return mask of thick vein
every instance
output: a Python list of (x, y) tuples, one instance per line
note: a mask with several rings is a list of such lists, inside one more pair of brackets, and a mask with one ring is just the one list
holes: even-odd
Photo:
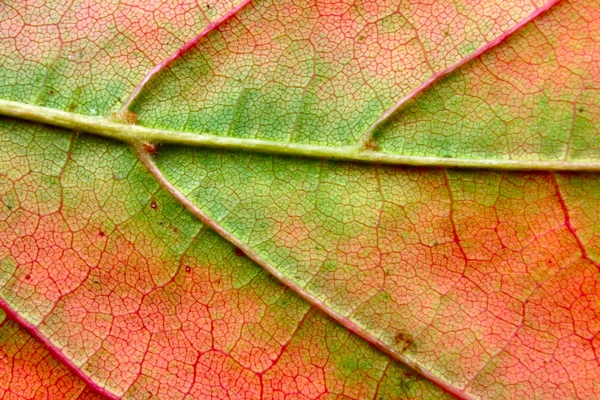
[(424, 368), (413, 360), (408, 358), (399, 351), (381, 340), (365, 329), (347, 317), (332, 309), (306, 289), (285, 275), (263, 258), (251, 247), (228, 231), (211, 218), (173, 185), (163, 174), (154, 162), (151, 156), (145, 151), (141, 145), (133, 145), (134, 149), (139, 159), (149, 172), (163, 188), (173, 195), (181, 204), (204, 224), (208, 226), (225, 239), (240, 249), (252, 260), (283, 284), (295, 292), (313, 307), (322, 312), (353, 333), (367, 341), (396, 360), (413, 370), (418, 374), (459, 399), (471, 399), (473, 398), (462, 390), (443, 380), (432, 372)]
[(478, 159), (414, 156), (376, 151), (363, 151), (353, 146), (337, 147), (231, 137), (171, 130), (150, 128), (137, 125), (131, 125), (113, 121), (103, 117), (82, 115), (49, 108), (5, 100), (0, 100), (0, 115), (38, 122), (101, 136), (129, 143), (147, 142), (243, 151), (324, 159), (349, 161), (376, 164), (403, 165), (433, 167), (481, 169), (510, 170), (571, 171), (600, 171), (600, 161), (524, 160), (492, 159)]
[(132, 104), (144, 88), (147, 83), (157, 74), (171, 65), (175, 61), (181, 57), (196, 45), (198, 42), (225, 22), (232, 18), (239, 11), (251, 2), (251, 0), (244, 0), (230, 10), (214, 22), (210, 23), (197, 35), (187, 42), (180, 48), (151, 69), (146, 75), (135, 87), (132, 92), (122, 105), (120, 111), (122, 112), (127, 111)]
[(442, 70), (435, 73), (421, 84), (383, 113), (363, 134), (357, 143), (357, 147), (363, 149), (369, 141), (376, 130), (407, 103), (416, 97), (444, 77), (458, 69), (469, 62), (479, 57), (484, 53), (499, 45), (516, 32), (560, 1), (561, 0), (552, 0), (538, 8), (525, 18), (493, 40), (485, 44), (472, 53), (471, 53), (457, 62)]
[(66, 366), (70, 371), (84, 382), (88, 388), (105, 397), (108, 399), (118, 399), (121, 397), (115, 395), (96, 383), (88, 376), (83, 372), (81, 368), (74, 363), (70, 358), (65, 356), (53, 343), (39, 332), (38, 327), (20, 315), (0, 296), (0, 307), (6, 314), (7, 318), (12, 319), (22, 327), (33, 337), (42, 344), (47, 351), (54, 357)]

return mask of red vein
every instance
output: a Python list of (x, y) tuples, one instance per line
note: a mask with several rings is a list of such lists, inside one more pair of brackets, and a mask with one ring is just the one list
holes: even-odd
[(187, 42), (180, 48), (151, 69), (142, 80), (135, 87), (127, 99), (121, 107), (120, 111), (122, 112), (127, 111), (149, 81), (158, 73), (165, 69), (195, 46), (199, 41), (232, 17), (239, 11), (251, 2), (251, 0), (244, 0), (214, 22), (210, 23), (197, 35)]
[(564, 224), (570, 232), (576, 241), (581, 253), (582, 257), (587, 260), (594, 265), (600, 270), (600, 265), (596, 262), (588, 255), (584, 244), (580, 238), (575, 227), (573, 225), (570, 216), (567, 204), (561, 191), (559, 182), (555, 174), (551, 172), (550, 174), (552, 179), (555, 192), (561, 208), (564, 214)]
[(204, 224), (208, 226), (226, 240), (242, 250), (247, 256), (284, 285), (292, 290), (313, 307), (328, 316), (347, 329), (376, 347), (396, 360), (458, 399), (471, 400), (471, 396), (462, 390), (443, 380), (432, 372), (422, 367), (418, 363), (404, 355), (399, 351), (375, 336), (367, 330), (345, 316), (332, 309), (299, 284), (283, 274), (274, 266), (260, 256), (256, 251), (213, 220), (173, 185), (161, 172), (148, 153), (144, 151), (143, 146), (134, 145), (134, 150), (142, 164), (161, 186), (177, 199), (181, 204)]
[(83, 373), (80, 367), (75, 364), (72, 360), (67, 357), (47, 338), (40, 333), (37, 326), (33, 324), (20, 315), (0, 296), (0, 306), (6, 314), (8, 318), (16, 322), (29, 334), (42, 344), (49, 353), (56, 359), (66, 366), (70, 371), (84, 382), (89, 389), (107, 398), (107, 399), (116, 400), (121, 398), (113, 393), (112, 393), (95, 382), (90, 377)]
[(540, 15), (544, 13), (561, 0), (552, 0), (538, 8), (528, 16), (493, 40), (487, 43), (475, 51), (464, 58), (444, 69), (434, 74), (420, 85), (384, 112), (364, 133), (358, 141), (357, 147), (363, 149), (375, 130), (408, 102), (416, 97), (442, 78), (449, 74), (503, 42), (512, 35)]

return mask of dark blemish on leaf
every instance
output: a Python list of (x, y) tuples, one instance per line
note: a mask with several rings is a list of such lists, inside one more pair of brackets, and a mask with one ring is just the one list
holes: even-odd
[(176, 233), (178, 233), (178, 229), (175, 227), (174, 229), (173, 227), (173, 232)]
[(49, 93), (50, 95), (54, 95), (55, 93), (52, 89)]
[(185, 267), (185, 269), (186, 273), (190, 273), (191, 272), (191, 268), (189, 265)]
[(25, 279), (28, 280), (32, 279), (31, 278), (31, 276), (32, 275), (29, 274), (25, 275)]
[(94, 284), (99, 284), (100, 283), (99, 280), (95, 279), (93, 281)]
[(414, 338), (408, 332), (402, 331), (398, 331), (394, 337), (394, 342), (398, 349), (402, 352), (404, 352), (414, 345)]
[(152, 201), (151, 204), (151, 208), (153, 209), (157, 209), (157, 203), (154, 201)]
[(441, 156), (444, 158), (453, 158), (453, 156), (448, 154), (446, 154)]
[(241, 257), (245, 256), (245, 254), (240, 248), (236, 248), (235, 251), (236, 256)]
[(145, 142), (143, 143), (144, 151), (151, 156), (155, 156), (157, 154), (158, 150), (158, 146), (155, 144), (149, 142)]
[(106, 236), (106, 235), (103, 231), (99, 231), (98, 236), (102, 238)]
[(444, 33), (443, 33), (445, 37), (448, 37), (449, 35), (449, 31), (444, 31)]
[(72, 103), (71, 103), (68, 108), (70, 111), (74, 111), (77, 107), (76, 104)]
[(581, 106), (578, 110), (578, 112), (582, 113), (583, 111), (584, 113), (584, 108), (582, 107)]

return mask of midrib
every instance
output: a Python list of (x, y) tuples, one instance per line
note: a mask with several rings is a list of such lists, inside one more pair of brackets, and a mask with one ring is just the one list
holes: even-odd
[(296, 143), (291, 143), (213, 135), (213, 134), (189, 132), (153, 128), (117, 122), (104, 117), (82, 115), (45, 107), (0, 99), (0, 115), (46, 124), (113, 139), (132, 144), (143, 142), (212, 148), (282, 155), (378, 164), (433, 167), (508, 170), (578, 171), (600, 171), (600, 161), (520, 160), (451, 158), (422, 156), (414, 156), (358, 149), (356, 146), (334, 147)]

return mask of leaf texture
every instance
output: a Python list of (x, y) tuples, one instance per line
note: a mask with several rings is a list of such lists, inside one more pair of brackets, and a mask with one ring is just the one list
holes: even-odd
[[(42, 374), (40, 386), (78, 399), (85, 387), (110, 398), (442, 398), (593, 398), (599, 395), (598, 333), (600, 328), (600, 174), (592, 172), (520, 172), (392, 166), (180, 146), (166, 142), (156, 150), (124, 136), (127, 145), (64, 129), (6, 117), (0, 123), (0, 303), (11, 317), (2, 323), (2, 363), (15, 363), (15, 342), (44, 355), (23, 369)], [(596, 163), (600, 155), (600, 134), (594, 120), (599, 115), (599, 4), (577, 0), (534, 4), (527, 2), (350, 2), (321, 0), (314, 2), (140, 2), (6, 3), (0, 6), (0, 98), (119, 121), (126, 115), (138, 126), (198, 134), (345, 149), (355, 145), (357, 151), (450, 159)], [(8, 385), (23, 397), (33, 397), (13, 381)], [(155, 65), (157, 74), (144, 84), (144, 73)], [(130, 105), (136, 117), (122, 112)]]
[(36, 398), (75, 398), (84, 400), (99, 400), (105, 398), (86, 388), (86, 384), (73, 374), (62, 364), (54, 358), (42, 344), (38, 342), (25, 331), (15, 322), (6, 318), (5, 312), (0, 312), (0, 341), (2, 345), (0, 349), (0, 371), (2, 372), (0, 382), (0, 396), (7, 399)]

